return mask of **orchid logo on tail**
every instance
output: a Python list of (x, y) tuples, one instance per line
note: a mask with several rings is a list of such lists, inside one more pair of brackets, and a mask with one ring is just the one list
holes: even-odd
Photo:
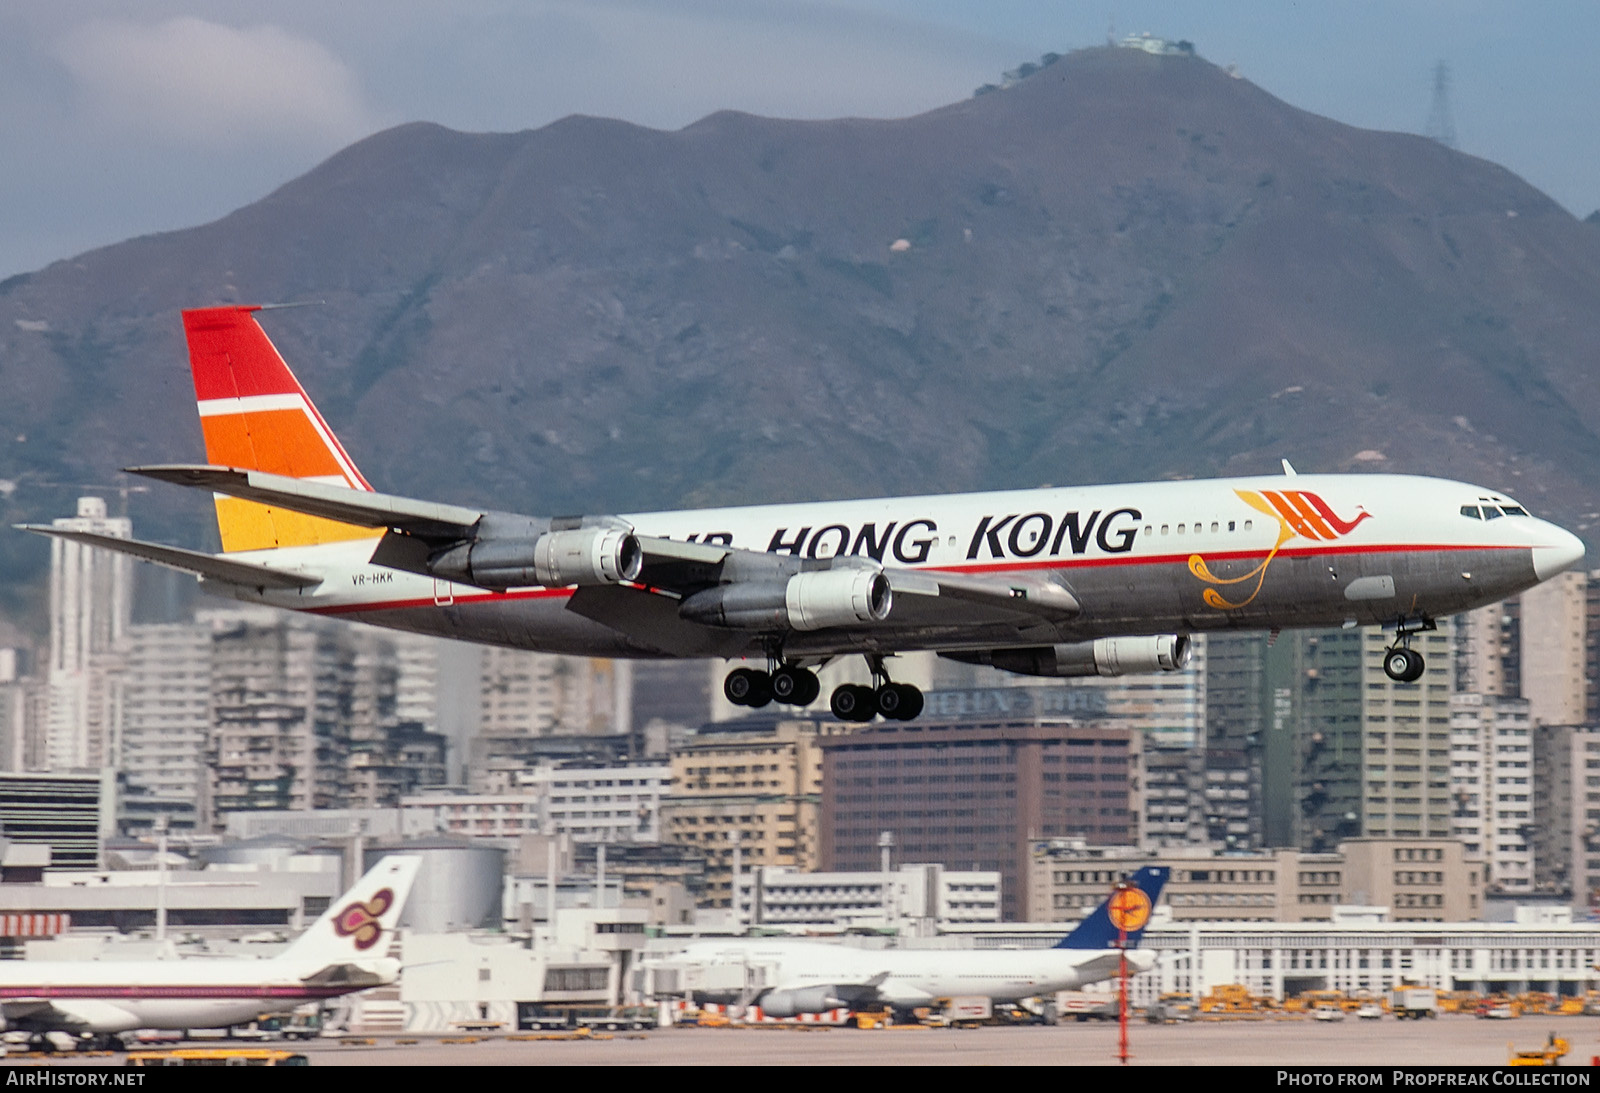
[(391, 889), (385, 888), (379, 891), (366, 903), (352, 902), (339, 913), (333, 923), (335, 931), (340, 937), (352, 937), (356, 948), (364, 951), (374, 946), (382, 935), (381, 917), (394, 904), (394, 895)]
[(1187, 568), (1201, 581), (1218, 586), (1240, 585), (1255, 580), (1247, 596), (1239, 601), (1229, 600), (1214, 588), (1205, 588), (1201, 597), (1207, 605), (1219, 610), (1235, 610), (1252, 603), (1263, 585), (1267, 569), (1285, 543), (1297, 536), (1314, 541), (1331, 541), (1347, 535), (1372, 514), (1359, 508), (1354, 519), (1345, 521), (1317, 494), (1300, 490), (1260, 491), (1235, 490), (1236, 494), (1247, 504), (1278, 523), (1278, 536), (1267, 556), (1254, 568), (1242, 575), (1225, 578), (1214, 575), (1201, 555), (1190, 555)]

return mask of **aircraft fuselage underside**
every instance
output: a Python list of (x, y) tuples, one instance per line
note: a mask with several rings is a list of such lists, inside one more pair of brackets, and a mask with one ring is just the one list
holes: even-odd
[[(1539, 582), (1529, 550), (1517, 548), (1441, 548), (1329, 552), (1283, 552), (1274, 560), (1253, 600), (1244, 606), (1219, 612), (1202, 601), (1203, 588), (1184, 558), (1130, 559), (1114, 564), (1007, 566), (1008, 574), (1054, 574), (1083, 606), (1080, 615), (1060, 623), (999, 612), (987, 623), (969, 617), (958, 624), (913, 619), (917, 604), (908, 596), (876, 627), (785, 634), (780, 647), (785, 657), (1024, 647), (1128, 634), (1193, 633), (1220, 630), (1394, 624), (1398, 619), (1436, 618), (1492, 603)], [(453, 597), (450, 603), (406, 601), (320, 609), (323, 613), (397, 629), (546, 652), (639, 658), (764, 656), (772, 649), (772, 635), (683, 623), (677, 619), (655, 631), (645, 621), (632, 634), (579, 613), (573, 591), (537, 589)], [(1214, 575), (1226, 579), (1233, 568), (1243, 572), (1259, 564), (1262, 555), (1209, 563)], [(619, 594), (658, 600), (663, 616), (675, 613), (675, 600), (628, 590)]]

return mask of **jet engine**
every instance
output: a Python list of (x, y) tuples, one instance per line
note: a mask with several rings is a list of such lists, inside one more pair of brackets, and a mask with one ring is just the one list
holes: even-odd
[(889, 581), (880, 570), (869, 568), (841, 568), (795, 574), (786, 581), (740, 581), (702, 590), (684, 599), (679, 607), (680, 617), (692, 622), (733, 629), (788, 629), (806, 631), (884, 621), (892, 608), (892, 594)]
[(644, 561), (641, 546), (631, 530), (615, 527), (596, 527), (546, 532), (534, 538), (487, 538), (457, 545), (430, 561), (427, 569), (436, 576), (494, 589), (528, 586), (557, 587), (612, 584), (636, 579)]
[(857, 1004), (863, 992), (861, 987), (852, 988), (835, 985), (823, 985), (815, 987), (795, 989), (772, 990), (761, 996), (757, 1002), (765, 1016), (776, 1018), (788, 1018), (806, 1014), (816, 1014), (839, 1008), (851, 1007)]
[(969, 663), (986, 664), (1015, 674), (1052, 677), (1117, 676), (1182, 670), (1189, 660), (1190, 640), (1187, 635), (1162, 635), (1150, 637), (1118, 637), (1040, 647), (943, 653), (947, 658)]

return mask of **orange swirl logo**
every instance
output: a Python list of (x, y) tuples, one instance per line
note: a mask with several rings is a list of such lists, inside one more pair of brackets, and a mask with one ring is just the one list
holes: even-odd
[(374, 946), (382, 935), (381, 916), (394, 905), (394, 895), (391, 889), (385, 888), (377, 892), (367, 903), (353, 902), (339, 912), (334, 921), (335, 932), (341, 937), (351, 937), (357, 949), (364, 951)]
[(1192, 554), (1188, 560), (1188, 568), (1200, 581), (1219, 586), (1241, 585), (1254, 579), (1247, 596), (1239, 601), (1229, 600), (1214, 588), (1205, 588), (1201, 597), (1207, 605), (1219, 610), (1234, 610), (1246, 606), (1259, 594), (1267, 569), (1286, 542), (1297, 536), (1315, 541), (1331, 541), (1347, 535), (1372, 515), (1361, 508), (1353, 520), (1345, 521), (1317, 494), (1298, 490), (1272, 491), (1235, 490), (1236, 495), (1253, 508), (1277, 522), (1279, 535), (1267, 556), (1253, 569), (1242, 575), (1224, 578), (1214, 574), (1200, 554)]

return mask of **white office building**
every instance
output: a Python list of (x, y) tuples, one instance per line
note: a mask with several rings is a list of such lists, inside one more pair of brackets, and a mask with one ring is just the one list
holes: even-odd
[[(44, 755), (46, 768), (55, 771), (94, 769), (108, 765), (113, 723), (117, 715), (121, 666), (117, 658), (124, 645), (131, 607), (131, 558), (64, 539), (52, 539), (50, 598), (51, 643), (47, 672), (47, 706)], [(108, 517), (104, 498), (80, 497), (75, 517), (54, 520), (53, 527), (125, 538), (131, 537), (131, 520)]]

